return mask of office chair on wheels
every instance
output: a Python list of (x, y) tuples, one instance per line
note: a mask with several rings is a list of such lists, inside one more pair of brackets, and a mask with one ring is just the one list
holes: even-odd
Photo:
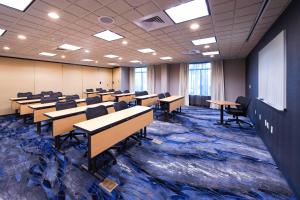
[(235, 107), (237, 108), (226, 107), (225, 110), (225, 112), (233, 116), (233, 118), (231, 119), (226, 120), (226, 123), (235, 122), (236, 122), (240, 127), (243, 122), (243, 124), (247, 124), (251, 127), (253, 127), (253, 125), (252, 124), (241, 119), (238, 117), (242, 116), (246, 117), (247, 116), (247, 112), (250, 102), (251, 102), (249, 98), (241, 96), (240, 96), (236, 99), (236, 103), (241, 104)]

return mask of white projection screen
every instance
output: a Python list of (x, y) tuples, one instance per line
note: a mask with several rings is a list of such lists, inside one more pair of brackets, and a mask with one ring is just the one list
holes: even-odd
[(258, 65), (258, 99), (262, 100), (262, 101), (278, 110), (283, 111), (286, 107), (286, 46), (286, 34), (284, 29), (268, 44), (259, 52)]

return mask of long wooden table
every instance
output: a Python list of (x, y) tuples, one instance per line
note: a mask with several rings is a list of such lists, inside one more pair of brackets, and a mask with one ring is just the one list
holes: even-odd
[(18, 113), (18, 111), (20, 108), (20, 104), (17, 103), (17, 101), (25, 100), (28, 98), (26, 97), (12, 97), (11, 99), (10, 97), (11, 105), (11, 109), (15, 111), (15, 113)]
[[(41, 122), (49, 119), (48, 117), (43, 114), (45, 113), (55, 111), (56, 111), (56, 106), (55, 108), (56, 102), (52, 102), (50, 103), (43, 103), (45, 104), (40, 103), (36, 104), (31, 104), (27, 106), (31, 109), (32, 109), (33, 113), (33, 121), (36, 125), (37, 129), (37, 133), (41, 133)], [(77, 106), (85, 106), (86, 104), (86, 99), (76, 99), (75, 101), (77, 104)]]
[(133, 100), (134, 100), (135, 94), (133, 93), (124, 93), (122, 94), (115, 94), (113, 95), (116, 99), (117, 102), (124, 101), (128, 103)]
[(115, 97), (113, 96), (114, 92), (105, 92), (103, 93), (97, 93), (97, 95), (99, 95), (102, 101), (103, 102), (110, 101), (114, 101)]
[(98, 96), (96, 95), (100, 92), (96, 91), (92, 91), (94, 92), (83, 92), (86, 96), (87, 97), (91, 97)]
[(146, 106), (151, 106), (157, 104), (158, 98), (157, 94), (153, 94), (149, 95), (137, 96), (135, 98), (137, 101), (137, 105)]
[(90, 120), (85, 121), (80, 123), (74, 124), (74, 127), (80, 130), (85, 131), (88, 135), (88, 170), (94, 173), (96, 166), (96, 157), (116, 144), (134, 134), (138, 131), (144, 130), (146, 133), (146, 126), (153, 122), (153, 111), (151, 108), (142, 106), (136, 106), (120, 111), (116, 112)]
[(166, 117), (168, 117), (168, 113), (170, 113), (178, 108), (181, 113), (181, 107), (184, 106), (184, 97), (182, 96), (169, 96), (171, 97), (162, 98), (164, 99), (159, 99), (160, 104), (164, 111)]
[(72, 131), (74, 129), (73, 126), (76, 122), (77, 123), (88, 120), (86, 119), (86, 115), (85, 113), (87, 108), (91, 108), (96, 107), (102, 105), (106, 107), (108, 111), (108, 113), (111, 113), (115, 111), (113, 107), (114, 102), (105, 102), (101, 103), (84, 106), (68, 109), (58, 111), (48, 112), (44, 114), (47, 118), (51, 119), (52, 123), (52, 136), (55, 137), (55, 147), (59, 149), (60, 147), (60, 136), (65, 133)]
[(224, 123), (224, 106), (236, 106), (241, 104), (239, 104), (234, 102), (219, 100), (207, 100), (207, 102), (218, 105), (219, 107), (220, 105), (220, 120), (218, 124), (223, 125)]

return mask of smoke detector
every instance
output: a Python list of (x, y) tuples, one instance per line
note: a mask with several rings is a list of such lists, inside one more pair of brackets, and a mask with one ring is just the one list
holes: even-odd
[(98, 17), (98, 19), (99, 23), (109, 25), (114, 23), (115, 21), (113, 17), (107, 16), (102, 16)]

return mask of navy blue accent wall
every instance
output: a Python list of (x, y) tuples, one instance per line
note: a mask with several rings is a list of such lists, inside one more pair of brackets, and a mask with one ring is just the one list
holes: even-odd
[[(262, 39), (247, 57), (246, 82), (246, 95), (252, 98), (252, 102), (249, 111), (250, 118), (255, 123), (259, 133), (276, 161), (279, 167), (285, 176), (299, 199), (300, 199), (300, 0), (293, 0), (284, 12), (272, 26)], [(255, 99), (258, 95), (258, 52), (273, 39), (281, 30), (286, 30), (287, 48), (287, 111), (279, 111)], [(270, 133), (270, 129), (265, 128), (264, 120), (267, 120), (274, 128), (273, 134)], [(259, 115), (261, 115), (261, 120), (259, 120)]]

